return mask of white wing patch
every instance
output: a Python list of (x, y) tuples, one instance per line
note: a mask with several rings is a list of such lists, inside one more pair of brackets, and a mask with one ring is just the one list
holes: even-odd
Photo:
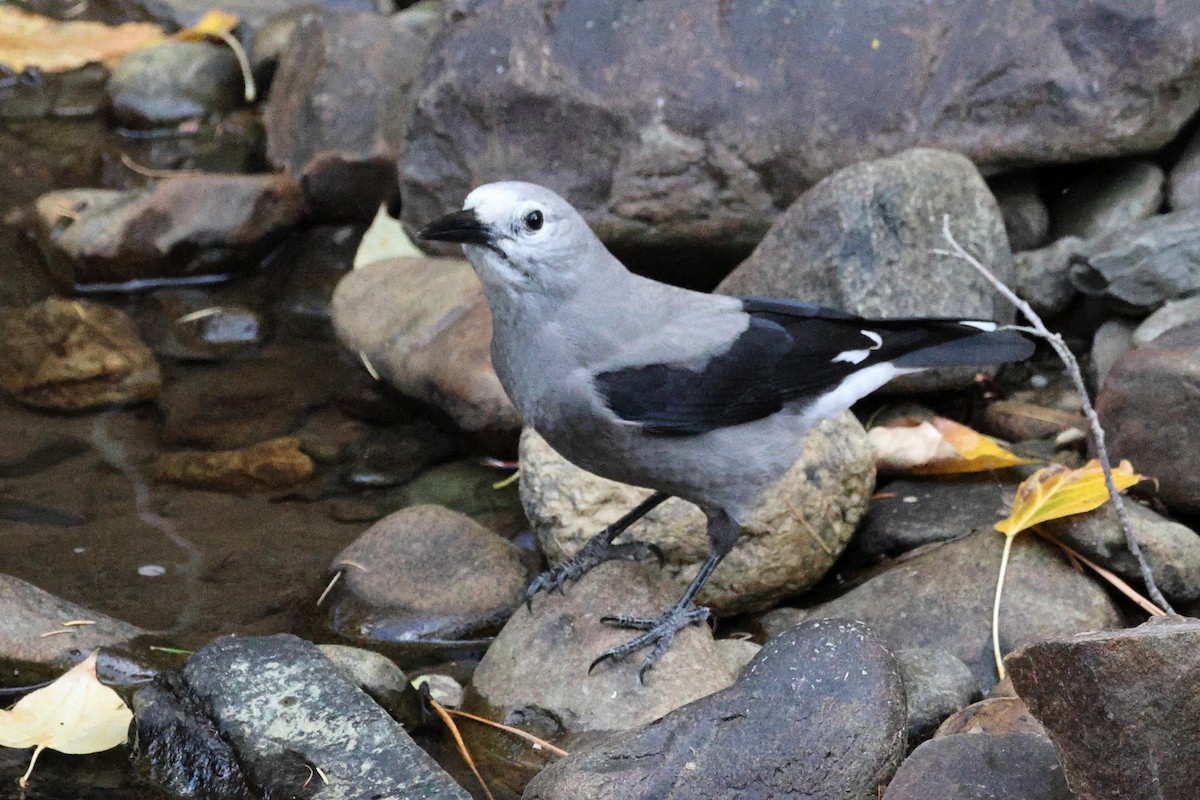
[(985, 332), (993, 332), (998, 328), (997, 323), (989, 321), (964, 320), (959, 322), (960, 325), (975, 328)]
[(878, 350), (882, 345), (882, 337), (877, 333), (864, 329), (859, 332), (872, 341), (873, 345), (866, 349), (861, 349), (844, 351), (838, 354), (832, 359), (832, 363), (844, 362), (854, 364), (858, 364), (867, 359), (871, 351)]

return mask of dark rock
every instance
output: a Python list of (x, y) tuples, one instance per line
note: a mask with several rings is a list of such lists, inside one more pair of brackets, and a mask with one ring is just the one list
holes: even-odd
[(250, 445), (242, 449), (213, 452), (193, 451), (163, 453), (152, 466), (152, 475), (157, 481), (204, 490), (243, 493), (270, 491), (291, 487), (308, 479), (316, 469), (311, 457), (301, 451), (299, 440), (294, 437), (282, 437)]
[(934, 798), (952, 798), (956, 800), (1073, 800), (1050, 739), (1044, 735), (1024, 734), (959, 735), (935, 739), (924, 743), (906, 759), (883, 795), (883, 800), (930, 800)]
[(364, 691), (409, 732), (416, 730), (422, 723), (421, 702), (417, 692), (403, 671), (393, 662), (382, 654), (361, 648), (332, 644), (317, 645), (322, 654), (330, 660), (344, 678)]
[(12, 310), (0, 315), (0, 388), (22, 403), (42, 408), (70, 411), (151, 400), (159, 394), (161, 383), (159, 366), (126, 315), (118, 310), (92, 302), (50, 298), (24, 310)]
[[(949, 255), (936, 253), (948, 246), (943, 237), (942, 215), (951, 214), (951, 227), (957, 240), (1008, 284), (1013, 278), (1011, 255), (997, 204), (975, 167), (962, 155), (934, 150), (911, 150), (891, 158), (860, 163), (833, 174), (802, 195), (774, 225), (751, 255), (717, 289), (724, 294), (794, 298), (842, 309), (869, 317), (938, 316), (1003, 320), (1012, 318), (1012, 309), (968, 263)], [(939, 388), (970, 382), (977, 371), (974, 367), (903, 378), (908, 387)]]
[[(948, 651), (969, 666), (981, 689), (988, 689), (998, 681), (991, 643), (991, 619), (995, 584), (1005, 537), (988, 529), (948, 543), (929, 545), (838, 598), (805, 610), (779, 608), (761, 619), (769, 635), (804, 619), (847, 618), (862, 620), (894, 649), (927, 648)], [(1001, 652), (1009, 652), (1024, 644), (1085, 631), (1117, 627), (1122, 623), (1120, 613), (1103, 589), (1090, 578), (1074, 569), (1055, 547), (1034, 537), (1018, 536), (1013, 544), (1000, 613)]]
[(321, 13), (314, 6), (306, 4), (283, 10), (269, 17), (254, 31), (247, 49), (247, 53), (253, 74), (261, 95), (269, 98), (271, 85), (281, 57), (298, 27), (305, 18)]
[(1087, 239), (1123, 230), (1157, 213), (1163, 202), (1165, 177), (1162, 169), (1151, 161), (1134, 161), (1110, 162), (1094, 165), (1077, 180), (1069, 184), (1056, 197), (1052, 212), (1054, 220), (1054, 239), (1072, 235)]
[(161, 44), (132, 51), (116, 65), (106, 87), (115, 123), (131, 129), (169, 128), (187, 120), (203, 118), (215, 113), (232, 110), (244, 102), (243, 78), (236, 58), (228, 46), (206, 42), (169, 41)]
[(1113, 458), (1128, 458), (1139, 471), (1157, 479), (1157, 493), (1168, 506), (1187, 513), (1200, 512), (1200, 450), (1194, 444), (1200, 441), (1200, 399), (1195, 388), (1200, 378), (1200, 323), (1192, 323), (1168, 331), (1146, 345), (1131, 350), (1117, 360), (1109, 373), (1097, 398), (1096, 409), (1107, 435), (1108, 449)]
[(210, 293), (196, 289), (163, 289), (152, 293), (146, 298), (138, 315), (139, 328), (157, 356), (188, 361), (221, 361), (251, 351), (263, 343), (266, 336), (266, 321), (254, 309), (241, 305), (221, 302)]
[(93, 189), (66, 190), (43, 195), (36, 203), (41, 243), (52, 271), (62, 286), (80, 286), (153, 282), (165, 278), (180, 279), (223, 275), (252, 267), (277, 237), (298, 222), (304, 209), (300, 185), (282, 175), (183, 175), (162, 180), (142, 190), (117, 191)]
[(272, 307), (274, 319), (288, 332), (302, 338), (327, 341), (335, 339), (331, 302), (338, 281), (352, 269), (354, 257), (365, 228), (358, 225), (320, 226), (300, 232), (290, 238), (271, 254), (264, 268), (265, 273), (279, 276)]
[(1193, 131), (1185, 149), (1176, 163), (1171, 169), (1169, 175), (1169, 205), (1172, 211), (1176, 211), (1200, 205), (1200, 131)]
[(395, 164), (408, 111), (408, 90), (423, 62), (429, 39), (414, 33), (399, 14), (385, 19), (371, 13), (332, 12), (304, 15), (282, 53), (265, 113), (270, 162), (302, 182), (314, 213), (322, 219), (370, 221), (382, 201), (396, 197)]
[[(318, 9), (337, 10), (376, 11), (376, 0), (227, 0), (221, 5), (221, 9), (234, 14), (240, 19), (239, 32), (248, 39), (271, 17), (294, 8), (302, 2)], [(122, 4), (126, 14), (135, 14), (137, 19), (152, 19), (172, 29), (193, 25), (212, 9), (212, 4), (204, 0), (134, 0)]]
[(1080, 798), (1185, 798), (1194, 796), (1200, 777), (1200, 696), (1195, 675), (1200, 674), (1200, 620), (1161, 616), (1131, 630), (1094, 633), (1036, 643), (1010, 655), (1006, 660), (1015, 688), (1054, 740), (1071, 790)]
[(983, 411), (981, 424), (986, 432), (1006, 440), (1022, 442), (1056, 436), (1072, 428), (1082, 431), (1085, 426), (1085, 418), (1079, 410), (1077, 395), (1074, 408), (1065, 408), (1011, 400), (998, 401), (987, 404)]
[(27, 71), (15, 76), (5, 75), (0, 90), (0, 120), (21, 120), (54, 117), (76, 117), (96, 115), (103, 110), (105, 102), (105, 84), (109, 79), (109, 69), (98, 63), (90, 63), (78, 68), (63, 72), (38, 72), (35, 79)]
[(1054, 316), (1062, 312), (1076, 295), (1076, 291), (1069, 278), (1072, 260), (1084, 251), (1085, 243), (1076, 237), (1065, 237), (1044, 248), (1016, 253), (1013, 258), (1014, 272), (1013, 288), (1020, 297), (1028, 302), (1038, 314), (1044, 317)]
[(1020, 172), (989, 179), (989, 186), (997, 201), (1003, 219), (1011, 250), (1020, 251), (1036, 249), (1046, 244), (1050, 226), (1049, 211), (1040, 194), (1037, 176), (1032, 172)]
[(475, 433), (496, 432), (517, 433), (521, 423), (491, 364), (490, 345), (492, 329), (491, 316), (477, 278), (466, 260), (398, 258), (368, 264), (345, 275), (333, 295), (334, 324), (340, 339), (347, 347), (363, 353), (381, 376), (403, 393), (441, 408), (464, 430)]
[(646, 726), (610, 737), (594, 747), (552, 764), (527, 787), (525, 800), (556, 800), (560, 798), (722, 798), (735, 797), (856, 798), (874, 800), (902, 758), (904, 747), (904, 691), (894, 657), (862, 623), (827, 620), (801, 625), (770, 640), (731, 687), (687, 705)]
[(1133, 348), (1133, 334), (1136, 327), (1134, 322), (1123, 318), (1106, 320), (1094, 333), (1090, 354), (1093, 375), (1096, 386), (1103, 386), (1109, 372), (1117, 361), (1126, 353)]
[(1200, 208), (1192, 208), (1151, 218), (1088, 242), (1083, 257), (1074, 261), (1069, 274), (1071, 282), (1080, 292), (1102, 298), (1113, 309), (1123, 313), (1146, 314), (1170, 300), (1200, 292)]
[(844, 4), (698, 4), (685, 0), (639, 3), (529, 5), (521, 0), (460, 5), (415, 88), (416, 106), (400, 165), (405, 222), (415, 227), (459, 207), (470, 188), (501, 175), (543, 183), (565, 195), (612, 242), (628, 245), (752, 248), (776, 215), (815, 182), (845, 165), (918, 145), (961, 151), (981, 166), (998, 169), (1153, 151), (1168, 142), (1200, 106), (1200, 25), (1187, 5), (1059, 3), (1010, 7), (981, 2), (848, 6)]
[(348, 484), (362, 488), (380, 488), (407, 483), (430, 465), (443, 462), (458, 454), (460, 449), (454, 439), (428, 422), (415, 422), (406, 424), (389, 426), (375, 431), (357, 446), (352, 463), (344, 477)]
[(943, 720), (979, 698), (980, 692), (975, 678), (965, 664), (948, 652), (928, 649), (906, 649), (894, 653), (903, 679), (907, 701), (907, 747), (912, 748), (931, 737)]
[(1179, 326), (1200, 321), (1200, 294), (1185, 299), (1168, 302), (1141, 322), (1133, 333), (1132, 341), (1134, 345), (1140, 346), (1152, 341), (1166, 331)]

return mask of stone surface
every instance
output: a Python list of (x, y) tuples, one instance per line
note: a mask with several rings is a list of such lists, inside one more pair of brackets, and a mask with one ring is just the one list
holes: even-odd
[(1141, 322), (1133, 332), (1132, 343), (1137, 347), (1152, 341), (1168, 330), (1186, 324), (1200, 322), (1200, 294), (1185, 299), (1169, 301)]
[(385, 379), (403, 393), (439, 407), (468, 432), (517, 432), (521, 422), (492, 367), (490, 354), (491, 316), (478, 281), (468, 262), (461, 259), (397, 258), (373, 263), (348, 273), (339, 283), (332, 301), (334, 324), (340, 340), (349, 348), (363, 353)]
[(267, 336), (267, 322), (255, 309), (235, 303), (224, 303), (205, 290), (188, 288), (158, 290), (146, 296), (135, 313), (140, 331), (157, 356), (186, 361), (224, 361), (240, 354), (247, 354), (262, 344)]
[(75, 411), (115, 404), (135, 403), (153, 399), (160, 393), (161, 381), (159, 366), (128, 317), (120, 311), (94, 302), (49, 298), (28, 308), (0, 313), (0, 388), (21, 402), (32, 406), (63, 411)]
[(114, 120), (118, 125), (133, 129), (171, 128), (185, 121), (203, 118), (214, 113), (232, 110), (243, 103), (243, 80), (236, 57), (228, 46), (205, 41), (195, 42), (169, 41), (162, 44), (135, 50), (126, 55), (113, 70), (106, 88)]
[(294, 437), (281, 437), (234, 450), (213, 452), (191, 451), (165, 453), (158, 458), (152, 469), (155, 480), (203, 490), (243, 493), (279, 490), (301, 483), (313, 475), (315, 468), (313, 460), (300, 449), (300, 441)]
[(1158, 213), (1163, 201), (1165, 178), (1162, 168), (1150, 161), (1132, 160), (1128, 161), (1108, 162), (1092, 165), (1076, 180), (1067, 185), (1056, 197), (1052, 212), (1054, 223), (1054, 238), (1074, 236), (1088, 239), (1123, 230), (1134, 223)]
[(611, 737), (592, 748), (552, 764), (529, 785), (525, 800), (565, 800), (569, 798), (697, 798), (852, 798), (874, 800), (898, 764), (904, 752), (904, 691), (894, 657), (863, 624), (838, 619), (803, 624), (770, 640), (731, 687), (690, 704), (649, 725)]
[(304, 15), (280, 57), (264, 118), (268, 139), (268, 157), (272, 164), (301, 181), (314, 213), (322, 219), (371, 220), (382, 201), (396, 198), (395, 165), (408, 108), (407, 92), (423, 62), (429, 39), (415, 33), (400, 15), (384, 18), (372, 13), (343, 11)]
[(1200, 131), (1193, 131), (1184, 150), (1179, 159), (1170, 171), (1168, 197), (1171, 210), (1176, 211), (1200, 205)]
[[(894, 565), (838, 598), (804, 610), (780, 608), (762, 617), (768, 635), (805, 619), (846, 618), (862, 620), (894, 649), (929, 648), (951, 652), (971, 669), (981, 689), (989, 689), (998, 681), (991, 645), (991, 621), (995, 582), (1005, 537), (988, 529), (948, 543), (931, 545)], [(1021, 537), (1014, 540), (1000, 614), (1000, 640), (1002, 653), (1028, 643), (1079, 632), (1118, 627), (1122, 617), (1104, 590), (1094, 580), (1072, 568), (1057, 548), (1033, 537)]]
[(408, 731), (412, 731), (420, 727), (422, 720), (421, 702), (416, 690), (401, 669), (392, 661), (382, 654), (361, 648), (334, 644), (322, 644), (317, 647), (323, 655), (328, 658), (343, 677), (363, 690)]
[(1055, 437), (1071, 429), (1084, 430), (1085, 418), (1079, 409), (1078, 396), (1074, 395), (1073, 406), (1046, 405), (1015, 400), (1004, 400), (987, 403), (982, 415), (981, 427), (984, 432), (1007, 441), (1026, 443), (1031, 440)]
[(1097, 398), (1096, 409), (1106, 433), (1109, 452), (1112, 458), (1128, 458), (1139, 471), (1157, 479), (1157, 493), (1167, 505), (1181, 512), (1200, 513), (1200, 440), (1200, 397), (1195, 388), (1200, 378), (1200, 323), (1193, 323), (1170, 330), (1144, 346), (1130, 350), (1114, 364)]
[(1020, 297), (1028, 302), (1039, 315), (1051, 317), (1062, 312), (1076, 295), (1076, 291), (1069, 278), (1072, 259), (1083, 251), (1085, 242), (1077, 237), (1065, 237), (1041, 249), (1016, 253), (1013, 260), (1014, 270), (1013, 288)]
[(1046, 244), (1050, 226), (1049, 210), (1041, 196), (1036, 173), (1029, 171), (1005, 175), (989, 180), (989, 186), (997, 201), (1003, 219), (1011, 250), (1022, 251), (1039, 248)]
[(221, 275), (252, 267), (279, 236), (298, 222), (305, 208), (300, 184), (283, 175), (226, 175), (206, 174), (169, 177), (145, 188), (122, 191), (94, 189), (61, 190), (41, 196), (35, 204), (41, 244), (50, 269), (60, 284), (67, 286), (121, 284), (141, 285), (158, 279)]
[[(1008, 678), (993, 690), (993, 695), (970, 705), (947, 718), (938, 728), (934, 738), (951, 737), (958, 734), (1004, 735), (1023, 734), (1046, 735), (1045, 728), (1031, 713), (1024, 700), (1012, 693), (1011, 682)], [(1000, 694), (1002, 688), (1011, 694)]]
[(356, 488), (378, 488), (400, 485), (408, 482), (432, 465), (447, 461), (461, 452), (455, 437), (440, 430), (427, 421), (418, 420), (413, 422), (375, 428), (355, 447), (343, 477), (345, 483)]
[(979, 698), (979, 688), (975, 678), (965, 664), (946, 651), (917, 648), (902, 650), (894, 653), (903, 679), (907, 701), (907, 740), (909, 749), (931, 737), (943, 720)]
[(1113, 366), (1119, 359), (1133, 348), (1133, 334), (1136, 328), (1135, 323), (1125, 318), (1116, 318), (1105, 321), (1096, 331), (1093, 337), (1090, 354), (1093, 377), (1097, 386), (1103, 386), (1106, 379)]
[(1162, 616), (1131, 630), (1096, 633), (1036, 643), (1006, 658), (1015, 688), (1045, 726), (1057, 748), (1069, 784), (1076, 797), (1091, 800), (1102, 798), (1184, 798), (1193, 796), (1200, 777), (1200, 637), (1200, 620)]
[(360, 243), (365, 227), (360, 225), (339, 225), (310, 227), (291, 237), (272, 253), (264, 268), (275, 278), (271, 282), (273, 299), (272, 308), (274, 319), (287, 331), (301, 338), (328, 341), (335, 339), (331, 302), (338, 281), (353, 268), (354, 255)]
[[(166, 25), (171, 28), (180, 28), (195, 24), (213, 7), (207, 0), (133, 0), (133, 2), (117, 5), (125, 14), (136, 13), (138, 19), (150, 19)], [(221, 9), (237, 15), (240, 21), (239, 31), (250, 37), (272, 16), (295, 8), (302, 3), (297, 0), (226, 0)], [(361, 11), (375, 11), (377, 6), (373, 0), (305, 0), (304, 4), (317, 9), (347, 9)]]
[[(725, 615), (759, 609), (812, 586), (823, 576), (846, 545), (864, 511), (874, 480), (873, 456), (860, 424), (849, 414), (825, 422), (807, 434), (801, 457), (761, 499), (749, 515), (742, 535), (701, 592), (697, 602)], [(652, 492), (595, 476), (568, 462), (530, 428), (522, 433), (520, 450), (522, 503), (546, 558), (553, 564), (570, 557), (599, 531), (644, 500)], [(622, 540), (640, 540), (656, 544), (664, 554), (667, 571), (682, 593), (709, 551), (705, 517), (695, 505), (672, 498), (630, 529)]]
[(464, 4), (436, 45), (417, 85), (415, 110), (400, 165), (405, 222), (415, 227), (459, 207), (471, 187), (502, 176), (546, 184), (583, 210), (610, 243), (668, 246), (690, 243), (746, 251), (758, 241), (773, 218), (813, 183), (847, 164), (921, 145), (957, 150), (989, 169), (1153, 151), (1170, 140), (1200, 106), (1200, 23), (1186, 4), (1151, 6), (1129, 0), (1100, 6), (1067, 2), (998, 7), (982, 0), (957, 3), (879, 3), (864, 7), (835, 3), (799, 7), (784, 3), (565, 3), (539, 7), (517, 0)]
[(883, 795), (882, 800), (930, 800), (937, 798), (960, 800), (1073, 800), (1050, 740), (1045, 735), (1024, 734), (958, 735), (935, 739), (924, 743), (906, 759)]

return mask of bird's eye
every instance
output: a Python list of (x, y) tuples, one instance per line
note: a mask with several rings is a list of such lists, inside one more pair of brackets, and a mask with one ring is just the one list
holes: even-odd
[(543, 213), (539, 210), (533, 210), (528, 213), (524, 219), (526, 225), (529, 230), (536, 231), (542, 228), (544, 221)]

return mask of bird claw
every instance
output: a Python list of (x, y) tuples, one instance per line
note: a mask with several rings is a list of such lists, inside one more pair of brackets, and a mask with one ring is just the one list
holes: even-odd
[(643, 560), (650, 556), (656, 560), (661, 568), (665, 563), (665, 558), (661, 549), (655, 545), (643, 542), (634, 542), (615, 544), (594, 540), (586, 545), (572, 557), (550, 568), (532, 581), (525, 593), (525, 605), (532, 612), (532, 600), (541, 591), (564, 593), (566, 582), (577, 580), (600, 563), (611, 560)]
[(639, 683), (644, 685), (645, 674), (652, 668), (669, 647), (677, 633), (692, 624), (699, 624), (708, 620), (711, 614), (710, 609), (689, 604), (672, 606), (659, 618), (636, 617), (629, 615), (615, 615), (602, 617), (601, 622), (616, 627), (646, 631), (632, 640), (608, 650), (592, 661), (588, 669), (589, 674), (605, 660), (620, 661), (633, 652), (653, 644), (653, 648), (643, 661), (638, 672)]

